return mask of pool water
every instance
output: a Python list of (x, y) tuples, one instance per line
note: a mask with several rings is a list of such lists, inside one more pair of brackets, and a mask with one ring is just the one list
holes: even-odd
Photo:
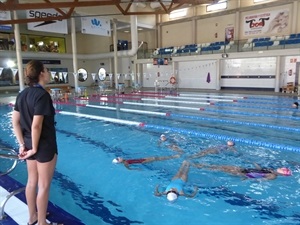
[[(192, 225), (205, 224), (241, 224), (245, 225), (260, 224), (299, 224), (300, 218), (299, 208), (300, 204), (300, 150), (299, 125), (300, 113), (289, 106), (297, 99), (277, 96), (248, 96), (244, 98), (240, 95), (206, 96), (204, 101), (199, 99), (204, 97), (196, 93), (187, 100), (183, 98), (185, 93), (176, 98), (176, 102), (161, 102), (156, 99), (168, 99), (169, 96), (151, 96), (141, 93), (142, 100), (132, 99), (139, 96), (124, 96), (117, 101), (103, 101), (96, 96), (87, 100), (71, 100), (66, 104), (56, 103), (57, 138), (59, 149), (59, 158), (51, 190), (50, 201), (75, 216), (87, 225), (102, 224), (144, 224), (149, 225), (164, 224), (177, 225), (187, 223)], [(180, 197), (175, 203), (169, 203), (165, 197), (157, 197), (153, 195), (157, 184), (162, 192), (183, 162), (188, 156), (212, 146), (223, 145), (227, 139), (235, 140), (237, 153), (222, 153), (189, 160), (196, 163), (253, 167), (253, 161), (264, 167), (290, 167), (294, 176), (286, 177), (280, 176), (273, 181), (246, 180), (224, 173), (191, 167), (185, 191), (190, 194), (196, 186), (200, 189), (194, 198)], [(161, 133), (166, 133), (170, 143), (175, 143), (185, 151), (180, 158), (134, 166), (135, 170), (128, 170), (122, 165), (113, 164), (111, 160), (118, 156), (128, 159), (152, 156), (168, 156), (176, 154), (166, 144), (158, 145), (158, 140)], [(1, 116), (0, 120), (1, 130), (0, 145), (7, 147), (16, 148), (16, 141), (12, 133), (11, 120), (12, 107), (8, 106), (0, 106)], [(21, 162), (9, 176), (22, 184), (26, 183), (25, 163)], [(220, 99), (238, 99), (234, 102), (225, 102)], [(133, 112), (125, 112), (124, 109), (136, 110)], [(213, 101), (214, 105), (202, 105)], [(159, 114), (148, 114), (154, 112)]]

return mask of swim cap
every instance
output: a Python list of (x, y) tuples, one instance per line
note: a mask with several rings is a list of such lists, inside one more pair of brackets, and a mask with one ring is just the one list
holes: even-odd
[(160, 138), (167, 137), (163, 134), (161, 134)]
[(278, 168), (277, 170), (277, 174), (278, 173), (284, 176), (291, 176), (292, 175), (292, 171), (290, 169), (286, 168)]
[(113, 158), (112, 163), (116, 164), (120, 163), (119, 157), (118, 157), (114, 159)]
[(171, 192), (170, 191), (167, 195), (167, 199), (171, 202), (175, 201), (178, 197), (175, 193)]
[(228, 146), (234, 146), (235, 145), (234, 141), (230, 140), (228, 140), (227, 143)]

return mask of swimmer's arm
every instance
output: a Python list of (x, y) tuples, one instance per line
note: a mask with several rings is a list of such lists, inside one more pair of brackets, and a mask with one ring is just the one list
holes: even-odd
[(155, 189), (155, 191), (154, 195), (157, 196), (161, 196), (165, 194), (164, 192), (160, 192), (158, 191), (159, 185), (157, 185)]
[(256, 163), (253, 163), (253, 165), (254, 165), (256, 169), (262, 169), (262, 167)]
[(196, 185), (194, 188), (194, 192), (191, 194), (187, 194), (183, 192), (179, 194), (186, 197), (192, 198), (196, 195), (198, 191), (198, 187)]
[(129, 170), (142, 170), (139, 168), (131, 168), (128, 163), (124, 163), (124, 166)]
[(181, 148), (174, 144), (171, 144), (167, 146), (168, 148), (172, 150), (182, 154), (183, 153), (185, 152), (181, 149)]
[(277, 178), (277, 175), (272, 173), (268, 174), (267, 174), (264, 179), (265, 180), (273, 180)]

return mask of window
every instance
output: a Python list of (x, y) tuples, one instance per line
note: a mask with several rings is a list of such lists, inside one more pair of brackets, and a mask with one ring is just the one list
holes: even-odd
[(187, 15), (187, 8), (183, 8), (185, 9), (180, 9), (172, 11), (169, 16), (169, 19), (173, 19), (183, 17)]
[(206, 12), (210, 12), (222, 10), (227, 8), (227, 1), (219, 1), (219, 2), (215, 4), (207, 5), (206, 10)]

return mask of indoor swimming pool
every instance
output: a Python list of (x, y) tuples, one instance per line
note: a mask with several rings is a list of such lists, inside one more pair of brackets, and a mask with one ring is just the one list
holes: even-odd
[[(126, 225), (133, 224), (158, 225), (180, 225), (186, 223), (193, 225), (221, 225), (225, 224), (248, 225), (260, 224), (269, 225), (286, 225), (299, 224), (300, 218), (300, 125), (300, 109), (292, 109), (292, 102), (299, 101), (295, 97), (263, 95), (249, 95), (222, 93), (190, 93), (186, 92), (173, 95), (151, 92), (139, 92), (120, 95), (93, 95), (88, 98), (80, 98), (54, 103), (57, 113), (56, 118), (57, 138), (59, 149), (58, 163), (51, 188), (50, 200), (54, 208), (48, 209), (55, 221), (62, 222), (66, 225), (83, 224), (89, 225), (102, 224)], [(190, 166), (188, 181), (184, 189), (186, 193), (193, 193), (194, 187), (198, 187), (198, 192), (194, 198), (179, 197), (175, 202), (171, 203), (164, 197), (154, 196), (155, 187), (159, 184), (159, 190), (163, 192), (185, 159), (192, 163), (215, 165), (232, 165), (246, 168), (254, 167), (253, 162), (267, 168), (289, 167), (292, 171), (292, 176), (279, 176), (274, 180), (266, 181), (251, 179), (245, 179), (221, 172), (208, 170)], [(11, 121), (12, 105), (3, 103), (0, 107), (1, 116), (0, 121), (1, 130), (0, 147), (16, 149), (17, 144), (13, 135)], [(111, 163), (114, 158), (134, 159), (155, 156), (171, 156), (178, 153), (168, 147), (174, 144), (184, 151), (178, 158), (144, 164), (133, 165), (133, 170), (128, 170), (124, 165)], [(24, 186), (27, 178), (25, 162), (19, 162), (15, 169), (8, 175), (0, 177), (1, 186), (8, 186), (7, 180), (14, 188)], [(188, 157), (210, 147), (225, 145), (227, 140), (234, 140), (236, 152), (226, 151), (191, 159)], [(0, 170), (4, 170), (11, 165), (12, 160), (1, 159)], [(9, 215), (7, 220), (0, 221), (0, 225), (17, 224)], [(167, 142), (158, 144), (161, 133), (167, 135)], [(21, 193), (18, 198), (24, 201), (24, 197)]]

